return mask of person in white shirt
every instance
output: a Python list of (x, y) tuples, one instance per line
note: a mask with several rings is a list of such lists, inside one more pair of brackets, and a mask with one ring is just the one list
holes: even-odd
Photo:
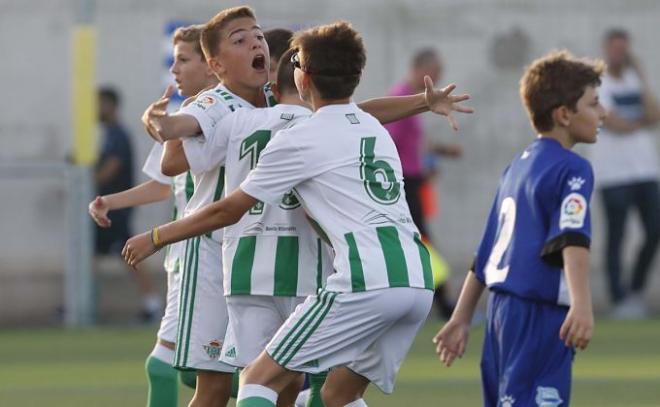
[[(591, 160), (595, 171), (595, 178), (604, 203), (607, 225), (606, 266), (611, 300), (614, 305), (612, 317), (624, 319), (636, 319), (646, 317), (647, 311), (641, 297), (660, 238), (660, 195), (658, 185), (660, 177), (660, 165), (652, 128), (660, 119), (660, 110), (637, 60), (631, 55), (629, 34), (624, 30), (614, 29), (606, 33), (604, 40), (604, 51), (608, 69), (602, 80), (600, 91), (601, 104), (609, 111), (598, 141), (592, 148)], [(632, 269), (632, 278), (628, 289), (622, 282), (623, 268), (622, 250), (625, 239), (625, 225), (629, 214), (634, 208), (639, 212), (645, 234)]]

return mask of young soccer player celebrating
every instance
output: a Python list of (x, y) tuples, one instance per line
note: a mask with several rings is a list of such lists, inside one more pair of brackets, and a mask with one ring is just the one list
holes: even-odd
[[(310, 296), (289, 318), (257, 359), (244, 370), (238, 406), (274, 406), (279, 393), (298, 377), (300, 371), (315, 373), (333, 368), (324, 386), (324, 401), (327, 406), (365, 405), (361, 397), (371, 381), (385, 392), (391, 392), (398, 369), (417, 331), (427, 316), (432, 298), (432, 279), (428, 254), (420, 239), (402, 195), (401, 167), (396, 149), (385, 129), (371, 116), (349, 101), (359, 81), (366, 57), (361, 38), (347, 23), (338, 23), (299, 33), (292, 44), (298, 51), (292, 58), (295, 67), (295, 82), (301, 97), (310, 103), (316, 113), (309, 119), (277, 134), (263, 151), (256, 168), (242, 185), (226, 198), (207, 207), (175, 224), (166, 225), (128, 241), (124, 251), (126, 260), (133, 266), (163, 245), (235, 223), (258, 201), (278, 206), (283, 194), (294, 188), (307, 212), (324, 230), (335, 250), (335, 272), (318, 296)], [(445, 114), (460, 109), (448, 90), (442, 98), (441, 109)]]
[(481, 363), (484, 405), (568, 405), (570, 397), (571, 369), (575, 348), (586, 349), (592, 335), (593, 317), (588, 275), (591, 228), (589, 204), (593, 186), (593, 173), (588, 161), (570, 150), (578, 143), (594, 143), (605, 112), (599, 101), (597, 91), (603, 69), (602, 63), (576, 59), (566, 52), (554, 52), (536, 61), (527, 69), (520, 83), (520, 95), (539, 137), (512, 162), (503, 174), (472, 269), (468, 273), (456, 308), (451, 318), (434, 338), (440, 360), (448, 366), (465, 351), (470, 323), (479, 298), (485, 286), (489, 288), (487, 324)]
[[(164, 266), (167, 273), (167, 290), (165, 311), (157, 335), (157, 342), (145, 364), (149, 385), (148, 406), (155, 407), (177, 406), (178, 401), (178, 376), (185, 383), (194, 388), (195, 382), (194, 372), (178, 372), (172, 367), (174, 358), (179, 304), (179, 294), (182, 258), (182, 244), (168, 245)], [(164, 200), (174, 195), (174, 219), (178, 219), (183, 215), (186, 204), (192, 195), (192, 180), (188, 172), (173, 178), (163, 175), (160, 170), (162, 146), (156, 142), (143, 166), (143, 172), (152, 179), (129, 190), (110, 195), (98, 197), (88, 205), (90, 214), (97, 224), (102, 227), (109, 224), (108, 212), (122, 208), (141, 205)], [(177, 29), (173, 37), (173, 46), (174, 62), (170, 69), (175, 79), (179, 93), (185, 97), (191, 97), (206, 88), (217, 84), (217, 80), (208, 67), (199, 43), (202, 26), (194, 25)]]

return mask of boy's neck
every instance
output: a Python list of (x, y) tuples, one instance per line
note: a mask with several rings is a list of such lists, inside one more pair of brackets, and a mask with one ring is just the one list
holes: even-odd
[(555, 126), (551, 131), (539, 134), (540, 137), (543, 138), (553, 139), (559, 142), (564, 148), (569, 150), (573, 148), (576, 143), (566, 129)]
[(316, 111), (325, 106), (333, 105), (348, 104), (352, 102), (350, 97), (346, 98), (336, 99), (323, 99), (316, 95), (312, 95), (311, 99), (311, 103), (313, 111)]
[(300, 99), (298, 93), (289, 93), (285, 94), (281, 94), (278, 101), (279, 104), (294, 105), (300, 106), (304, 107), (309, 108), (309, 105), (307, 103)]
[(237, 96), (238, 96), (246, 101), (256, 107), (266, 107), (266, 100), (265, 95), (263, 89), (263, 85), (258, 88), (252, 88), (244, 86), (234, 82), (228, 81), (223, 81), (222, 84), (230, 91)]

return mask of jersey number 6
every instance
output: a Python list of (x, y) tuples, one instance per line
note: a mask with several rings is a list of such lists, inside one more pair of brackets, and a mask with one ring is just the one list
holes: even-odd
[(365, 189), (370, 198), (379, 203), (389, 205), (397, 202), (401, 193), (401, 184), (396, 179), (393, 169), (390, 164), (383, 160), (375, 160), (375, 149), (376, 137), (366, 137), (361, 139), (360, 154), (360, 177), (364, 182)]

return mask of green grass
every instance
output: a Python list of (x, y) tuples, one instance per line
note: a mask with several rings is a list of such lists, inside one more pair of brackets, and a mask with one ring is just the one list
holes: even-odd
[[(144, 359), (153, 346), (155, 328), (96, 328), (87, 330), (41, 330), (7, 331), (0, 333), (0, 406), (140, 406), (146, 403), (146, 381), (143, 369)], [(660, 322), (626, 323), (598, 322), (595, 339), (587, 351), (578, 355), (575, 360), (572, 404), (578, 406), (658, 406), (660, 398)], [(445, 368), (436, 360), (430, 339), (440, 324), (430, 323), (420, 334), (403, 366), (393, 395), (385, 396), (372, 387), (366, 396), (367, 402), (373, 406), (473, 406), (482, 404), (478, 366), (482, 329), (473, 331), (468, 353), (450, 369)], [(190, 397), (191, 392), (183, 388), (180, 399), (183, 406)]]

